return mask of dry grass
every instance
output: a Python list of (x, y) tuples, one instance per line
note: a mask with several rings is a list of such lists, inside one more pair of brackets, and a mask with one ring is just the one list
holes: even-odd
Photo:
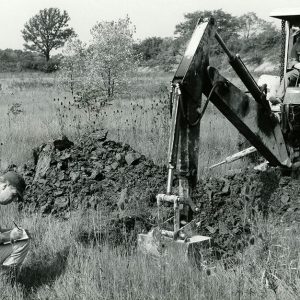
[[(59, 89), (55, 77), (47, 77), (40, 73), (41, 79), (34, 73), (30, 73), (25, 76), (22, 72), (19, 77), (15, 74), (10, 77), (0, 79), (2, 84), (2, 91), (0, 91), (0, 113), (1, 121), (0, 142), (0, 155), (1, 153), (0, 169), (4, 169), (8, 165), (13, 163), (18, 165), (25, 162), (32, 157), (32, 149), (51, 139), (57, 138), (63, 134), (67, 135), (71, 139), (80, 135), (90, 124), (87, 112), (77, 109), (68, 103), (73, 100), (67, 93)], [(5, 75), (1, 74), (2, 78)], [(14, 108), (18, 106), (17, 110)]]
[(14, 218), (33, 233), (33, 237), (30, 254), (24, 264), (18, 283), (12, 287), (0, 281), (1, 299), (137, 299), (276, 299), (297, 299), (300, 290), (299, 271), (299, 255), (298, 251), (300, 244), (298, 234), (299, 230), (298, 225), (277, 227), (271, 222), (258, 221), (256, 233), (253, 237), (255, 241), (254, 245), (248, 247), (245, 252), (237, 254), (238, 263), (230, 264), (221, 261), (210, 264), (210, 268), (200, 270), (191, 264), (186, 264), (181, 257), (163, 257), (159, 259), (152, 259), (137, 252), (128, 245), (112, 248), (107, 241), (94, 239), (93, 235), (83, 242), (78, 238), (82, 231), (95, 232), (101, 230), (101, 221), (104, 217), (100, 211), (78, 211), (71, 214), (70, 219), (63, 221), (50, 216), (30, 215), (25, 214), (18, 218), (16, 208), (12, 206), (1, 210), (0, 216), (6, 226), (11, 225)]
[[(124, 96), (101, 109), (99, 114), (87, 109), (77, 109), (72, 96), (58, 88), (57, 78), (34, 73), (24, 74), (15, 74), (1, 75), (2, 89), (0, 93), (0, 109), (1, 125), (3, 129), (0, 133), (0, 151), (1, 155), (0, 168), (4, 169), (10, 164), (20, 164), (31, 158), (31, 149), (50, 139), (56, 138), (64, 134), (71, 138), (77, 138), (84, 131), (96, 128), (108, 128), (110, 138), (123, 142), (128, 143), (134, 148), (159, 164), (165, 164), (168, 144), (169, 132), (168, 90), (172, 74), (160, 73), (142, 73), (131, 79), (132, 89)], [(199, 159), (200, 175), (206, 173), (208, 166), (237, 151), (238, 131), (210, 104), (201, 124), (201, 143)], [(223, 173), (229, 170), (238, 168), (244, 165), (239, 162), (231, 165), (219, 167), (214, 173)], [(19, 112), (13, 114), (13, 108), (15, 104), (19, 104)]]
[[(23, 73), (5, 76), (1, 74), (2, 91), (0, 95), (0, 115), (1, 119), (0, 146), (1, 160), (0, 168), (4, 169), (9, 164), (19, 164), (28, 160), (31, 156), (31, 149), (44, 142), (64, 134), (72, 139), (77, 138), (84, 131), (96, 128), (107, 128), (109, 132), (109, 137), (122, 142), (128, 143), (134, 148), (159, 164), (165, 164), (169, 133), (168, 88), (173, 74), (159, 73), (145, 73), (131, 79), (132, 89), (120, 99), (116, 100), (96, 113), (88, 109), (78, 109), (71, 95), (59, 89), (56, 77), (51, 77), (41, 74), (39, 78), (35, 73), (23, 74)], [(238, 131), (210, 104), (201, 126), (201, 144), (199, 160), (200, 169), (202, 173), (207, 172), (207, 167), (212, 164), (237, 151)], [(222, 173), (240, 167), (241, 163), (236, 163), (229, 166), (223, 166), (216, 171)], [(19, 105), (19, 111), (15, 112), (13, 108), (15, 104)]]
[[(0, 219), (3, 226), (11, 227), (13, 219), (32, 232), (33, 238), (30, 253), (25, 263), (18, 283), (14, 286), (7, 285), (0, 281), (1, 299), (184, 299), (297, 299), (300, 291), (299, 270), (299, 225), (288, 226), (283, 224), (278, 226), (273, 222), (266, 223), (262, 220), (255, 225), (254, 245), (248, 247), (244, 253), (237, 254), (238, 263), (230, 265), (226, 262), (215, 262), (210, 270), (199, 270), (191, 264), (185, 264), (181, 259), (163, 258), (153, 261), (135, 252), (133, 244), (122, 247), (112, 247), (107, 240), (101, 241), (92, 235), (101, 229), (103, 216), (100, 211), (87, 212), (79, 210), (71, 214), (69, 220), (59, 220), (51, 216), (43, 217), (38, 214), (28, 214), (24, 212), (19, 216), (14, 206), (0, 207)], [(3, 89), (0, 95), (1, 139), (1, 168), (11, 163), (19, 164), (30, 158), (32, 148), (39, 145), (44, 141), (66, 134), (72, 138), (76, 138), (85, 130), (100, 127), (109, 129), (110, 137), (130, 144), (136, 149), (159, 163), (165, 163), (166, 157), (169, 119), (166, 107), (167, 100), (166, 90), (172, 74), (144, 74), (132, 79), (132, 90), (127, 96), (105, 107), (98, 115), (88, 110), (79, 110), (74, 106), (72, 97), (56, 88), (56, 79), (52, 77), (41, 77), (34, 74), (0, 74)], [(237, 150), (237, 131), (211, 105), (201, 125), (201, 143), (200, 164), (202, 172), (207, 174), (206, 167)], [(14, 103), (20, 103), (22, 112), (15, 114), (7, 114)], [(241, 162), (217, 170), (218, 174), (243, 166)], [(90, 240), (84, 242), (79, 238), (84, 231), (91, 233)]]

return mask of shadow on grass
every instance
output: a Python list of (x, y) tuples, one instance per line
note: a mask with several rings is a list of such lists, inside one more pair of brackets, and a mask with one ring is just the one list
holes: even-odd
[(137, 246), (137, 240), (138, 234), (144, 232), (148, 232), (151, 228), (147, 219), (147, 215), (136, 216), (135, 217), (125, 216), (112, 219), (106, 224), (99, 229), (82, 230), (78, 231), (75, 238), (76, 242), (80, 243), (85, 246), (96, 246), (105, 244), (110, 246), (114, 248), (119, 246), (123, 249), (129, 250), (130, 251)]
[(22, 285), (24, 289), (26, 295), (27, 295), (33, 292), (42, 285), (46, 284), (50, 284), (55, 281), (55, 279), (62, 275), (65, 271), (67, 264), (67, 260), (69, 253), (70, 247), (65, 247), (64, 249), (56, 253), (55, 257), (47, 261), (47, 260), (34, 262), (28, 266), (24, 266), (21, 271), (20, 275), (18, 279), (18, 283)]

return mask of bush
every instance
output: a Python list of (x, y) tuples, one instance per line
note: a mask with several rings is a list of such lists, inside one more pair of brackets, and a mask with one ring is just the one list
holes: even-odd
[(61, 56), (57, 55), (52, 57), (47, 63), (44, 57), (37, 53), (26, 51), (18, 50), (6, 49), (4, 50), (0, 50), (0, 63), (1, 71), (6, 72), (16, 72), (28, 70), (47, 72), (47, 73), (56, 71), (59, 67)]
[(87, 105), (92, 102), (99, 104), (111, 100), (117, 95), (123, 94), (127, 93), (131, 82), (132, 72), (136, 69), (138, 59), (134, 52), (133, 34), (134, 30), (131, 25), (129, 17), (110, 22), (99, 22), (91, 29), (92, 39), (91, 45), (88, 47), (78, 40), (70, 40), (66, 45), (64, 52), (64, 58), (62, 64), (62, 80), (70, 90), (72, 94), (78, 95), (78, 101), (82, 101), (82, 104)]

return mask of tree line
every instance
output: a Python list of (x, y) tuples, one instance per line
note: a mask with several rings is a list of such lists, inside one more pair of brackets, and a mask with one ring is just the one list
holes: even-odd
[[(198, 20), (205, 20), (210, 17), (215, 18), (219, 34), (232, 52), (239, 52), (248, 55), (248, 62), (261, 63), (264, 57), (273, 58), (279, 62), (280, 48), (280, 32), (273, 24), (257, 17), (255, 13), (248, 13), (238, 17), (225, 12), (221, 9), (210, 11), (201, 11), (185, 14), (184, 21), (175, 26), (174, 37), (163, 38), (159, 37), (150, 37), (138, 42), (134, 40), (135, 28), (128, 16), (115, 21), (106, 21), (98, 22), (91, 30), (91, 42), (87, 45), (80, 40), (73, 29), (69, 25), (70, 18), (67, 12), (54, 8), (42, 10), (28, 21), (21, 32), (24, 39), (24, 51), (8, 49), (0, 51), (0, 68), (5, 71), (22, 70), (28, 69), (49, 72), (60, 70), (61, 83), (83, 104), (94, 100), (98, 103), (109, 100), (118, 95), (127, 93), (133, 75), (139, 66), (146, 67), (158, 67), (167, 71), (172, 70), (178, 65)], [(212, 41), (210, 48), (211, 56), (211, 64), (221, 64), (223, 52), (216, 41)], [(53, 50), (64, 47), (61, 54), (52, 56)]]
[(30, 51), (8, 49), (0, 50), (0, 72), (12, 72), (29, 71), (33, 71), (52, 72), (57, 70), (60, 64), (62, 59), (62, 55), (56, 55), (52, 56), (48, 63), (45, 59), (44, 56), (39, 53)]
[[(210, 11), (200, 11), (184, 14), (184, 21), (175, 26), (174, 37), (160, 38), (162, 37), (150, 37), (140, 41), (132, 41), (132, 51), (139, 59), (139, 63), (144, 66), (156, 67), (158, 66), (166, 70), (172, 69), (179, 60), (194, 29), (198, 19), (203, 19), (211, 17), (215, 18), (217, 22), (218, 31), (229, 48), (232, 52), (246, 53), (251, 53), (251, 58), (253, 62), (260, 63), (267, 52), (275, 58), (279, 57), (280, 41), (280, 31), (271, 23), (259, 18), (255, 13), (251, 12), (238, 17), (219, 9)], [(50, 8), (42, 10), (28, 21), (21, 32), (24, 40), (24, 51), (8, 49), (4, 50), (0, 50), (0, 67), (2, 71), (17, 71), (29, 69), (49, 72), (57, 70), (61, 63), (63, 56), (61, 55), (49, 56), (54, 49), (62, 48), (68, 40), (76, 37), (76, 33), (69, 25), (70, 17), (66, 11), (61, 11), (57, 8)], [(217, 56), (221, 54), (221, 50), (215, 41), (211, 47), (211, 56)]]
[[(172, 64), (176, 63), (183, 53), (187, 43), (199, 19), (204, 20), (210, 17), (214, 17), (217, 23), (218, 31), (228, 48), (233, 52), (248, 55), (251, 53), (249, 62), (257, 63), (261, 63), (266, 54), (269, 58), (279, 62), (280, 50), (280, 41), (281, 33), (273, 24), (258, 17), (254, 12), (250, 12), (238, 17), (234, 16), (220, 9), (211, 11), (199, 11), (185, 14), (184, 21), (175, 26), (175, 38), (167, 38), (153, 37), (147, 38), (135, 44), (135, 52), (142, 54), (142, 61), (147, 65), (157, 66), (160, 65), (167, 69), (172, 68)], [(222, 55), (222, 51), (216, 41), (212, 41), (211, 50), (211, 56), (215, 58)]]

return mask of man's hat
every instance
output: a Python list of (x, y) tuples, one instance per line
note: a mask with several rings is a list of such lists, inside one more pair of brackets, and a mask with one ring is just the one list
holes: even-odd
[(26, 187), (26, 184), (22, 176), (13, 171), (10, 171), (3, 175), (3, 178), (11, 185), (16, 188), (18, 194), (21, 199), (23, 199), (23, 195)]
[[(25, 182), (22, 176), (13, 171), (9, 171), (0, 177), (0, 182), (8, 184), (8, 186), (3, 194), (1, 198), (2, 202), (5, 203), (6, 201), (6, 197), (8, 202), (12, 202), (10, 201), (13, 197), (13, 195), (17, 194), (22, 201), (23, 197), (23, 196), (26, 186)], [(0, 193), (1, 195), (1, 190)]]

